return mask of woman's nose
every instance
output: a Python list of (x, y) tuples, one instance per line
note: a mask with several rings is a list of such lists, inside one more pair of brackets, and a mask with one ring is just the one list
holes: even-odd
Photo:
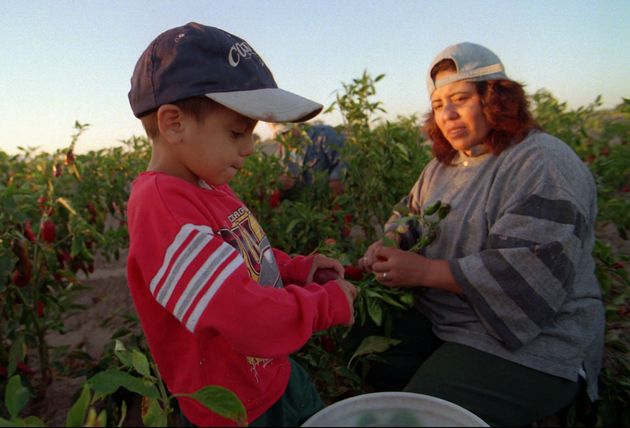
[(447, 103), (449, 104), (444, 105), (441, 114), (443, 120), (449, 120), (456, 119), (458, 116), (457, 110), (453, 104)]

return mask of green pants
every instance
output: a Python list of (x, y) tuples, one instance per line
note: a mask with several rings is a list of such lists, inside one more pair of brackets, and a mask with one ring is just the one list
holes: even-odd
[(324, 408), (324, 404), (308, 374), (301, 366), (291, 359), (291, 373), (288, 385), (283, 395), (270, 409), (250, 424), (249, 426), (289, 426), (294, 427), (300, 425), (318, 411)]
[[(394, 323), (392, 336), (403, 341), (382, 354), (384, 361), (370, 364), (366, 378), (367, 383), (378, 391), (401, 390), (434, 396), (454, 403), (476, 414), (490, 425), (505, 426), (525, 426), (545, 417), (552, 415), (570, 405), (576, 398), (582, 384), (546, 374), (466, 346), (442, 341), (433, 334), (430, 322), (415, 309), (402, 313)], [(349, 336), (347, 346), (355, 348), (365, 336), (384, 334), (374, 324), (363, 326), (355, 326)]]

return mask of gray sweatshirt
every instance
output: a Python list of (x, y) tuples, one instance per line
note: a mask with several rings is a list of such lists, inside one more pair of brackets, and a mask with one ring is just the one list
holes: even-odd
[(419, 289), (416, 306), (433, 322), (435, 334), (443, 340), (460, 343), (546, 373), (575, 381), (582, 375), (586, 380), (588, 394), (593, 401), (597, 396), (597, 378), (601, 367), (605, 321), (600, 289), (594, 273), (595, 265), (592, 256), (594, 241), (594, 226), (597, 212), (595, 184), (591, 173), (567, 144), (545, 133), (533, 132), (524, 141), (505, 150), (498, 156), (488, 153), (472, 158), (459, 153), (449, 166), (434, 159), (426, 166), (409, 195), (408, 204), (412, 212), (418, 213), (438, 199), (451, 205), (451, 211), (440, 224), (436, 240), (422, 251), (428, 258), (447, 259), (457, 282), (465, 292), (459, 295), (437, 289)]

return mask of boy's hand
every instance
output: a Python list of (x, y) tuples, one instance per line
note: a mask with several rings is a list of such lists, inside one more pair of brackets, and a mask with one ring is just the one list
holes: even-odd
[(344, 278), (344, 268), (338, 260), (325, 256), (321, 254), (315, 254), (312, 265), (308, 276), (306, 282), (308, 284), (315, 282), (314, 280), (315, 272), (320, 269), (332, 269), (338, 274), (339, 278)]
[(351, 283), (342, 279), (336, 279), (337, 282), (344, 293), (347, 297), (350, 309), (351, 315), (350, 319), (346, 326), (351, 326), (354, 322), (354, 307), (353, 302), (356, 297), (357, 293), (356, 287)]

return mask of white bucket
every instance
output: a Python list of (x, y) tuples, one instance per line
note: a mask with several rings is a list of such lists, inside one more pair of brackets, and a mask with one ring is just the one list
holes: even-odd
[(306, 427), (366, 427), (379, 426), (386, 427), (401, 426), (488, 427), (489, 425), (473, 413), (457, 405), (445, 400), (422, 394), (403, 392), (379, 392), (360, 395), (342, 400), (323, 409), (312, 416), (301, 426)]

